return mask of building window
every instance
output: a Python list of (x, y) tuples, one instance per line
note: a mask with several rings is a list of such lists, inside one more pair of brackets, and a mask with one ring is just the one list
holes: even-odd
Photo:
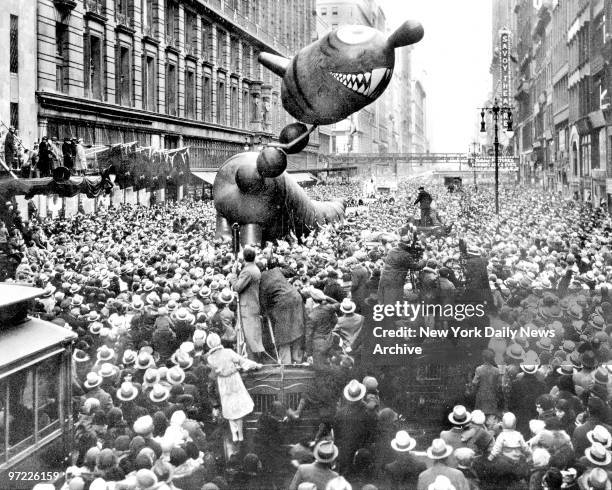
[(320, 11), (321, 12), (321, 16), (326, 16), (327, 14), (327, 8), (323, 7), (322, 7)]
[(239, 73), (239, 44), (236, 38), (232, 37), (230, 40), (230, 70), (235, 73)]
[(154, 13), (156, 6), (156, 0), (143, 0), (142, 4), (143, 8), (142, 16), (143, 30), (146, 35), (153, 35), (154, 17), (155, 19)]
[(10, 73), (18, 73), (18, 16), (10, 15)]
[(238, 88), (236, 84), (232, 83), (231, 87), (230, 96), (230, 125), (233, 127), (239, 127), (239, 113), (240, 109), (238, 97)]
[(19, 129), (19, 104), (17, 103), (11, 102), (10, 105), (10, 126), (12, 126), (16, 129)]
[(191, 119), (195, 119), (195, 75), (193, 70), (185, 69), (185, 117)]
[(260, 98), (258, 93), (256, 92), (252, 92), (251, 95), (251, 105), (250, 103), (251, 108), (250, 121), (254, 122), (259, 121), (260, 113), (259, 104), (260, 106)]
[(331, 25), (331, 29), (333, 30), (338, 28), (338, 24), (336, 23), (332, 23)]
[(251, 78), (251, 68), (250, 64), (251, 60), (250, 53), (250, 48), (248, 44), (244, 43), (242, 45), (242, 74), (244, 77)]
[(166, 18), (165, 28), (166, 42), (167, 44), (175, 47), (179, 36), (179, 22), (178, 7), (177, 3), (173, 0), (166, 0)]
[(333, 6), (331, 11), (332, 15), (338, 15), (338, 8), (337, 6)]
[(226, 124), (226, 102), (225, 97), (226, 95), (225, 80), (219, 78), (217, 85), (217, 124)]
[(203, 90), (202, 98), (203, 102), (203, 119), (208, 122), (212, 122), (212, 88), (211, 77), (209, 73), (205, 73), (203, 76), (202, 90)]
[(143, 79), (142, 85), (143, 87), (143, 108), (146, 110), (155, 111), (157, 110), (156, 95), (156, 60), (154, 56), (146, 55), (144, 60)]
[(249, 127), (250, 117), (250, 101), (249, 92), (248, 88), (244, 88), (242, 96), (242, 125), (245, 129)]
[(202, 56), (203, 60), (208, 62), (212, 62), (212, 44), (213, 46), (212, 37), (212, 24), (211, 24), (203, 19), (202, 22)]
[(185, 47), (186, 53), (195, 55), (196, 51), (197, 25), (197, 17), (195, 13), (189, 10), (185, 9)]
[(166, 113), (170, 115), (177, 116), (177, 94), (178, 82), (176, 65), (172, 63), (168, 63), (166, 66)]
[(83, 69), (84, 77), (84, 84), (85, 96), (101, 100), (102, 96), (103, 79), (102, 72), (102, 45), (100, 37), (85, 33), (83, 36), (84, 56)]
[(120, 45), (118, 54), (116, 80), (117, 78), (117, 99), (119, 104), (125, 106), (131, 106), (132, 99), (131, 88), (131, 71), (132, 67), (131, 58), (131, 51), (129, 47)]
[(222, 67), (227, 67), (227, 62), (226, 58), (227, 54), (226, 45), (226, 35), (224, 31), (217, 29), (217, 43), (216, 62), (217, 66)]
[(55, 36), (56, 34), (56, 90), (60, 92), (66, 91), (68, 87), (68, 30), (67, 25), (57, 22)]

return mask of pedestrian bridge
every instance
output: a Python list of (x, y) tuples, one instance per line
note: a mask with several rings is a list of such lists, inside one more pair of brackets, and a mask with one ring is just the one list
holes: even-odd
[[(393, 165), (414, 167), (419, 166), (448, 165), (468, 168), (483, 169), (494, 168), (495, 164), (494, 156), (473, 156), (467, 153), (345, 153), (339, 154), (318, 155), (320, 162), (332, 166), (339, 167), (351, 165), (355, 166), (372, 165)], [(499, 169), (518, 170), (518, 157), (502, 155), (498, 157)]]

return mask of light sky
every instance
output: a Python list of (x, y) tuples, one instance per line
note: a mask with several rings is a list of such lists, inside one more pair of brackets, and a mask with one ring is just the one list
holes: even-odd
[(474, 126), (479, 118), (479, 110), (491, 91), (491, 76), (489, 72), (491, 57), (492, 0), (377, 0), (386, 15), (387, 25), (392, 29), (408, 19), (415, 19), (423, 24), (425, 37), (413, 47), (412, 78), (421, 77), (425, 71), (424, 82), (427, 93), (427, 121), (430, 150), (434, 152), (466, 152), (470, 143), (474, 138)]

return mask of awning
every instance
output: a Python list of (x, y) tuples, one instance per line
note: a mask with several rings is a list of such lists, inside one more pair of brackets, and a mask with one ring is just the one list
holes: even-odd
[(289, 175), (298, 183), (308, 183), (317, 182), (317, 180), (312, 174), (308, 173), (290, 173)]
[(213, 186), (217, 171), (196, 171), (192, 170), (191, 172), (194, 176), (207, 183)]

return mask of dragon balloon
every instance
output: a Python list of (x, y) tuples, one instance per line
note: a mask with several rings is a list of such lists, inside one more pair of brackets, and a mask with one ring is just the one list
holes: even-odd
[(213, 187), (214, 202), (217, 213), (217, 237), (228, 240), (232, 235), (231, 225), (240, 226), (242, 243), (257, 243), (282, 237), (293, 231), (298, 236), (308, 233), (322, 224), (342, 219), (345, 207), (343, 201), (318, 202), (312, 201), (286, 171), (287, 155), (300, 152), (307, 146), (310, 135), (318, 125), (329, 125), (340, 121), (375, 101), (386, 89), (391, 79), (395, 63), (395, 49), (415, 43), (422, 39), (424, 32), (420, 22), (406, 21), (387, 38), (382, 32), (367, 26), (357, 25), (343, 25), (302, 49), (291, 59), (265, 52), (260, 53), (259, 62), (282, 79), (281, 96), (283, 108), (299, 122), (285, 126), (279, 136), (279, 143), (268, 145), (259, 152), (248, 151), (231, 156), (219, 169)]

